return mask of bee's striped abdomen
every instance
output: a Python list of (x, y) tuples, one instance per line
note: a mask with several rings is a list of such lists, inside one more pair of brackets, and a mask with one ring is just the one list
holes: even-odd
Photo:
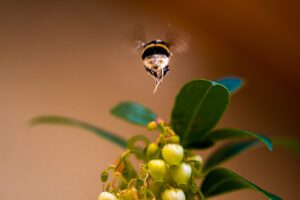
[(147, 44), (146, 44), (142, 54), (142, 59), (147, 58), (145, 57), (151, 56), (155, 54), (165, 55), (165, 56), (169, 57), (170, 55), (171, 54), (167, 43), (163, 41), (157, 40), (155, 40), (151, 42)]

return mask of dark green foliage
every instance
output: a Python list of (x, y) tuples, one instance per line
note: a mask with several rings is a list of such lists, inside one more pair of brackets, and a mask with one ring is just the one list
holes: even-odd
[(272, 150), (273, 146), (272, 141), (268, 138), (262, 135), (253, 132), (229, 128), (222, 128), (209, 132), (205, 138), (197, 138), (189, 143), (187, 146), (189, 148), (200, 149), (209, 147), (213, 144), (216, 142), (221, 141), (237, 139), (252, 138), (256, 139), (262, 142), (270, 150)]
[(214, 127), (221, 117), (225, 111), (229, 102), (229, 92), (226, 88), (221, 85), (214, 82), (209, 81), (205, 80), (196, 80), (188, 83), (181, 89), (175, 100), (175, 102), (171, 116), (171, 123), (175, 132), (181, 137), (181, 144), (185, 147), (192, 141), (196, 140), (200, 140), (205, 137), (208, 132)]
[(215, 169), (210, 171), (208, 175), (207, 174), (201, 186), (201, 190), (206, 198), (207, 198), (218, 195), (243, 189), (250, 189), (255, 190), (261, 193), (271, 200), (280, 200), (281, 198), (264, 190), (256, 185), (245, 179), (233, 172), (227, 169), (223, 168), (217, 168)]
[(269, 150), (272, 150), (273, 146), (272, 141), (268, 138), (262, 135), (252, 132), (243, 130), (228, 128), (221, 128), (223, 129), (218, 129), (213, 131), (209, 133), (206, 139), (206, 140), (211, 141), (230, 140), (235, 139), (250, 138), (254, 138), (259, 140), (266, 145)]
[(111, 113), (116, 116), (120, 118), (130, 122), (134, 124), (145, 126), (150, 122), (156, 120), (156, 114), (155, 114), (149, 109), (140, 104), (133, 102), (122, 102), (119, 104), (111, 109)]
[(221, 163), (235, 156), (240, 153), (256, 146), (260, 143), (259, 142), (258, 140), (251, 140), (249, 141), (245, 141), (228, 144), (223, 145), (217, 149), (212, 153), (210, 155), (206, 161), (204, 165), (204, 169), (202, 170), (206, 171), (210, 169), (215, 167)]
[(112, 142), (118, 145), (123, 148), (125, 148), (127, 143), (124, 139), (114, 134), (89, 124), (78, 120), (65, 117), (57, 116), (41, 116), (35, 118), (31, 120), (30, 124), (33, 126), (44, 124), (45, 124), (66, 125), (80, 128), (94, 133), (99, 136)]
[[(229, 128), (213, 129), (226, 110), (230, 99), (230, 95), (238, 90), (244, 84), (241, 79), (234, 77), (228, 77), (215, 82), (206, 80), (195, 80), (188, 83), (181, 89), (176, 98), (171, 115), (171, 125), (176, 133), (180, 138), (181, 143), (187, 150), (207, 148), (211, 147), (216, 143), (220, 141), (244, 140), (233, 142), (235, 143), (224, 144), (215, 150), (208, 158), (203, 166), (204, 180), (198, 194), (207, 198), (221, 194), (242, 189), (252, 189), (260, 192), (270, 199), (275, 200), (280, 200), (280, 198), (264, 190), (233, 172), (223, 168), (215, 168), (220, 164), (247, 150), (251, 149), (258, 146), (265, 146), (271, 151), (274, 145), (270, 139), (262, 135), (248, 131)], [(55, 116), (43, 116), (32, 119), (31, 125), (50, 124), (54, 124), (74, 126), (80, 128), (93, 132), (99, 136), (127, 149), (126, 151), (133, 153), (139, 158), (144, 158), (144, 149), (150, 142), (147, 138), (141, 135), (135, 136), (128, 140), (128, 144), (124, 139), (116, 135), (84, 122), (70, 118)], [(159, 127), (159, 123), (157, 119), (157, 115), (149, 109), (140, 104), (133, 102), (122, 102), (110, 110), (112, 114), (124, 120), (140, 126), (147, 126), (150, 121)], [(273, 140), (275, 146), (280, 146), (300, 152), (300, 142), (293, 139), (285, 137), (278, 137)], [(125, 166), (123, 173), (124, 178), (128, 181), (134, 176), (135, 171), (128, 160), (124, 156)], [(136, 145), (140, 141), (144, 142), (144, 146), (140, 147)], [(107, 179), (106, 174), (101, 178)]]

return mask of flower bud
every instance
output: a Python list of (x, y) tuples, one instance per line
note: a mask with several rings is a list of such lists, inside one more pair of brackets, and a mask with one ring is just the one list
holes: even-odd
[(102, 182), (106, 182), (108, 178), (109, 175), (107, 171), (106, 170), (102, 172), (101, 176), (101, 180)]
[(167, 189), (167, 191), (166, 189), (162, 195), (162, 200), (184, 200), (186, 199), (185, 196), (184, 192), (180, 189)]
[(159, 153), (160, 150), (157, 144), (153, 143), (151, 143), (147, 146), (146, 151), (146, 156), (148, 160), (155, 158)]
[(147, 128), (149, 131), (156, 130), (158, 126), (157, 123), (158, 122), (152, 121), (148, 123)]
[(159, 125), (163, 126), (165, 123), (165, 122), (162, 118), (158, 117), (157, 120), (156, 120)]
[(166, 163), (162, 160), (160, 159), (156, 159), (158, 160), (152, 160), (148, 162), (148, 170), (150, 175), (154, 180), (160, 182), (164, 182), (162, 181), (166, 178), (167, 172), (167, 167)]
[(203, 162), (203, 158), (199, 155), (195, 155), (193, 156), (188, 158), (188, 160), (199, 162), (202, 166)]
[(163, 147), (162, 152), (163, 159), (165, 160), (167, 164), (172, 165), (176, 165), (180, 164), (183, 158), (184, 154), (184, 152), (183, 147), (177, 144), (168, 144)]
[(190, 157), (189, 156), (188, 161), (193, 161), (194, 163), (194, 165), (197, 170), (200, 170), (202, 168), (203, 164), (203, 158), (199, 155), (195, 155)]
[(179, 144), (180, 140), (180, 137), (177, 135), (173, 135), (169, 138), (169, 142), (175, 144)]
[(170, 168), (170, 171), (172, 179), (178, 184), (176, 185), (184, 185), (188, 184), (189, 181), (191, 177), (192, 171), (192, 169), (190, 165), (186, 163), (181, 163), (180, 165)]
[(113, 194), (109, 192), (101, 192), (98, 198), (98, 200), (117, 200), (117, 197)]

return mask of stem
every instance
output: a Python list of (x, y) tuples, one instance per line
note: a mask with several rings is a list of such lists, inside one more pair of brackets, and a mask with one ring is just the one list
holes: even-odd
[(197, 194), (200, 200), (205, 200), (205, 196), (203, 194), (199, 189), (197, 193)]
[(128, 184), (128, 188), (131, 188), (134, 182), (136, 182), (136, 179), (131, 179)]
[(151, 195), (150, 196), (154, 199), (152, 200), (156, 200), (156, 198), (154, 194), (151, 190), (147, 189), (145, 189), (146, 196), (147, 198), (147, 193)]
[(117, 178), (118, 176), (124, 184), (125, 183), (127, 186), (128, 182), (125, 178), (120, 172), (116, 172), (115, 174)]
[(120, 166), (125, 160), (128, 155), (129, 155), (130, 151), (130, 150), (127, 149), (122, 155), (120, 159), (115, 168), (115, 171), (117, 171)]

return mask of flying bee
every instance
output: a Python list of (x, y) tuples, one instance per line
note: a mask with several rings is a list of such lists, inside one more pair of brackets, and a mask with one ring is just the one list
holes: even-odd
[(162, 81), (165, 76), (169, 73), (170, 69), (169, 63), (172, 55), (173, 55), (170, 48), (174, 49), (177, 52), (181, 53), (187, 50), (187, 44), (183, 40), (179, 39), (177, 32), (176, 32), (168, 26), (168, 29), (166, 33), (166, 40), (157, 39), (146, 43), (146, 38), (143, 27), (142, 25), (139, 25), (138, 30), (139, 35), (144, 39), (139, 40), (135, 40), (136, 44), (136, 49), (142, 49), (142, 55), (141, 55), (143, 62), (145, 68), (149, 75), (154, 79), (155, 83), (155, 87), (153, 93), (155, 93), (159, 85)]
[(170, 51), (169, 45), (167, 42), (160, 40), (155, 40), (145, 44), (144, 47), (142, 54), (143, 63), (146, 70), (154, 79), (155, 81), (155, 85), (154, 94), (156, 91), (158, 86), (163, 79), (163, 77), (167, 75), (170, 70), (168, 65), (170, 60), (170, 56), (172, 55)]

